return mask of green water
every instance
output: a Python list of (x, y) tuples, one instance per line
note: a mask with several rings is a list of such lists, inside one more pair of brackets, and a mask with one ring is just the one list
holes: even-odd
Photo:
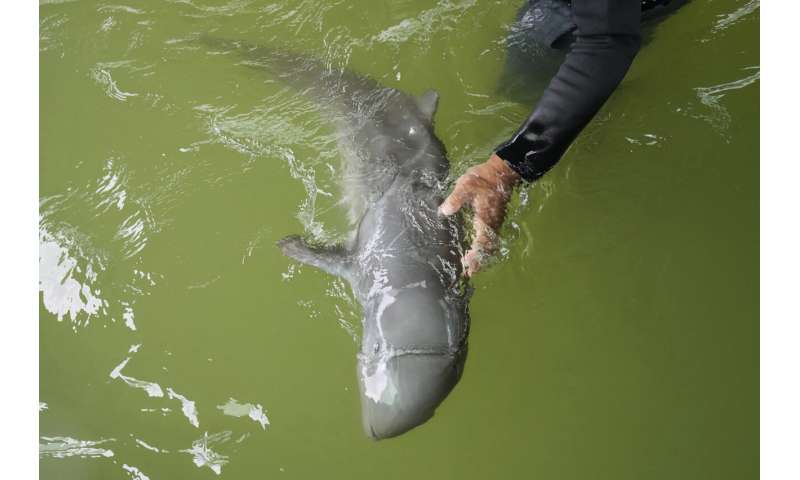
[(361, 431), (355, 368), (361, 313), (345, 283), (282, 257), (273, 242), (291, 232), (330, 242), (345, 234), (336, 176), (340, 164), (333, 129), (312, 103), (284, 84), (191, 41), (202, 32), (307, 52), (415, 94), (434, 87), (442, 94), (435, 130), (448, 148), (454, 176), (482, 159), (517, 126), (530, 109), (494, 93), (504, 58), (503, 39), (519, 1), (207, 1), (134, 2), (40, 1), (40, 472), (44, 479), (216, 478), (283, 478), (484, 479), (488, 478), (629, 479), (751, 479), (758, 475), (758, 333), (759, 1), (694, 1), (656, 27), (623, 84), (554, 170), (517, 198), (504, 231), (505, 246), (499, 262), (474, 280), (470, 356), (461, 382), (428, 423), (396, 439), (373, 443)]

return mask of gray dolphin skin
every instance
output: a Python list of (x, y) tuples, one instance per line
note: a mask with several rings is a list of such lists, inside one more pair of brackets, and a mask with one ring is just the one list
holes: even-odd
[(467, 353), (469, 287), (461, 280), (462, 222), (459, 216), (441, 218), (436, 211), (443, 197), (449, 166), (443, 145), (435, 135), (432, 121), (439, 97), (432, 90), (416, 98), (349, 71), (332, 70), (314, 59), (273, 49), (217, 40), (205, 42), (228, 51), (238, 50), (249, 67), (266, 70), (322, 104), (322, 110), (335, 121), (343, 163), (343, 203), (347, 206), (353, 228), (349, 241), (333, 246), (312, 246), (298, 236), (288, 236), (277, 243), (286, 256), (346, 279), (363, 308), (361, 349), (356, 358), (364, 433), (376, 440), (397, 436), (427, 421), (461, 378)]

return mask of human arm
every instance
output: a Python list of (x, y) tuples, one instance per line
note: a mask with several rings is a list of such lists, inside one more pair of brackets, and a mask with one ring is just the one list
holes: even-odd
[(439, 209), (443, 215), (452, 215), (465, 203), (471, 206), (474, 212), (475, 237), (471, 248), (464, 256), (465, 272), (469, 277), (480, 268), (481, 257), (496, 247), (496, 233), (502, 224), (511, 191), (521, 180), (534, 181), (555, 165), (575, 138), (602, 106), (625, 75), (639, 48), (640, 42), (639, 26), (641, 5), (639, 0), (573, 0), (572, 5), (573, 19), (577, 26), (574, 43), (557, 73), (543, 94), (532, 113), (509, 141), (501, 145), (487, 162), (471, 168), (459, 178), (453, 191)]

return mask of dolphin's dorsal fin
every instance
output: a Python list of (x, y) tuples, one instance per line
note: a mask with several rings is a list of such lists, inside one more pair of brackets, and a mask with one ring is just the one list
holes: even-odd
[(432, 122), (435, 113), (438, 105), (439, 95), (437, 91), (430, 88), (417, 99), (417, 103), (418, 107), (422, 113), (428, 120)]
[(350, 256), (342, 245), (318, 247), (310, 245), (298, 235), (292, 235), (279, 240), (277, 243), (283, 254), (300, 262), (320, 269), (328, 273), (348, 279), (349, 279), (351, 268)]

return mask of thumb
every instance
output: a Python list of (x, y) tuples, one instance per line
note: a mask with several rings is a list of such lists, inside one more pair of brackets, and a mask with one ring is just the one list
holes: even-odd
[(452, 215), (460, 210), (463, 205), (467, 200), (467, 196), (461, 186), (457, 185), (453, 192), (447, 197), (439, 207), (438, 211), (441, 215), (448, 216)]

